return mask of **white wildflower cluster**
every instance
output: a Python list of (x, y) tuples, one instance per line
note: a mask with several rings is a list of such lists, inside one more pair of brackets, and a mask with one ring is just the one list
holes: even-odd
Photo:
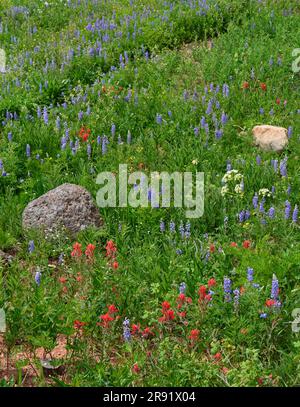
[(260, 189), (258, 193), (260, 195), (258, 196), (265, 197), (271, 197), (272, 195), (271, 191), (270, 190), (266, 188), (261, 188), (263, 189)]
[(223, 187), (221, 189), (221, 195), (224, 196), (228, 194), (232, 194), (231, 195), (235, 194), (239, 195), (243, 194), (244, 190), (244, 188), (243, 175), (238, 172), (239, 171), (232, 169), (234, 170), (227, 171), (223, 177), (222, 180)]

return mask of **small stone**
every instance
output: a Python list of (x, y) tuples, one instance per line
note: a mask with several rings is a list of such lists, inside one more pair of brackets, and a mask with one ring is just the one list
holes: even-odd
[(41, 229), (47, 234), (51, 234), (63, 228), (69, 231), (72, 235), (76, 235), (80, 231), (90, 226), (98, 228), (103, 225), (103, 221), (95, 204), (90, 193), (83, 187), (73, 184), (65, 183), (56, 188), (49, 191), (45, 194), (29, 203), (25, 209), (22, 216), (22, 224), (24, 229)]
[(254, 139), (255, 144), (265, 151), (272, 151), (281, 152), (285, 148), (288, 143), (288, 136), (287, 134), (288, 132), (286, 128), (268, 125), (260, 125), (254, 127), (252, 131)]

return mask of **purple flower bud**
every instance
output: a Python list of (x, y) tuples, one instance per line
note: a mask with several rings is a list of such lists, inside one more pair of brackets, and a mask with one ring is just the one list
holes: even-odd
[(253, 281), (254, 268), (253, 270), (253, 268), (249, 268), (248, 266), (247, 271), (247, 279), (249, 282)]
[(131, 144), (131, 134), (130, 130), (128, 130), (127, 137), (127, 144)]
[(287, 170), (286, 166), (287, 162), (287, 158), (286, 158), (280, 162), (280, 173), (282, 177), (286, 177), (287, 175)]
[(274, 219), (275, 217), (275, 211), (274, 207), (271, 207), (269, 210), (268, 214), (269, 218)]
[(298, 219), (298, 211), (299, 213), (298, 207), (299, 206), (295, 205), (292, 217), (292, 221), (295, 223), (297, 223)]
[(230, 302), (231, 300), (231, 281), (230, 279), (225, 277), (224, 279), (223, 288), (225, 296), (225, 300), (226, 302)]
[(27, 144), (26, 147), (26, 156), (29, 158), (31, 154), (31, 149), (29, 144)]
[(229, 86), (227, 84), (223, 84), (223, 95), (224, 97), (228, 97), (229, 95)]
[(244, 222), (245, 218), (245, 212), (243, 209), (239, 214), (239, 222), (242, 222), (240, 223)]
[(278, 298), (279, 292), (279, 285), (278, 280), (277, 278), (273, 276), (272, 283), (271, 294), (271, 298), (275, 300), (279, 299)]
[(289, 219), (291, 211), (291, 205), (289, 201), (286, 201), (285, 204), (285, 218), (286, 220)]
[(33, 253), (33, 252), (35, 249), (34, 241), (32, 240), (30, 241), (29, 242), (28, 249), (29, 253)]
[(171, 220), (169, 227), (171, 233), (175, 233), (176, 231), (176, 227), (174, 222), (172, 221)]
[(37, 271), (35, 275), (35, 281), (38, 286), (40, 286), (41, 280), (41, 272), (39, 271)]
[(123, 337), (125, 341), (125, 342), (129, 342), (131, 340), (130, 323), (129, 319), (126, 318), (123, 323)]
[(181, 284), (180, 282), (179, 289), (180, 294), (185, 294), (186, 290), (186, 285), (183, 281)]
[(47, 109), (45, 106), (43, 112), (43, 117), (44, 123), (48, 125), (49, 120), (48, 119), (48, 114)]
[(258, 206), (258, 196), (256, 192), (252, 200), (253, 206), (255, 210)]

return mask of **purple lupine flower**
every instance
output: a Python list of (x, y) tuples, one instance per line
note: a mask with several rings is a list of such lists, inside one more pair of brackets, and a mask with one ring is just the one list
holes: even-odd
[(43, 114), (43, 119), (45, 124), (48, 125), (49, 122), (47, 109), (48, 108), (44, 107)]
[(97, 137), (97, 144), (100, 145), (101, 143), (101, 137), (99, 134)]
[(8, 141), (11, 142), (12, 140), (12, 132), (9, 132), (7, 138), (8, 136)]
[(291, 211), (291, 205), (289, 201), (287, 200), (285, 203), (285, 218), (286, 220), (289, 219)]
[(162, 124), (162, 115), (157, 113), (156, 118), (156, 123), (158, 124)]
[(216, 129), (215, 133), (215, 137), (218, 141), (221, 137), (222, 139), (223, 134), (223, 130), (221, 129)]
[(91, 158), (91, 154), (92, 150), (91, 145), (89, 142), (87, 145), (87, 153), (89, 160)]
[(209, 115), (212, 113), (213, 103), (213, 99), (210, 99), (208, 103), (207, 110), (206, 109), (206, 114)]
[(292, 216), (292, 221), (295, 223), (297, 223), (298, 219), (298, 211), (299, 213), (298, 207), (299, 206), (295, 205)]
[(265, 212), (264, 205), (264, 200), (262, 200), (259, 205), (259, 211), (260, 213), (264, 213)]
[(56, 128), (59, 130), (61, 126), (61, 121), (59, 116), (57, 116), (56, 121)]
[(64, 253), (61, 253), (59, 256), (58, 260), (58, 264), (61, 265), (65, 264), (64, 263)]
[(26, 156), (29, 158), (31, 155), (31, 149), (29, 144), (27, 144), (26, 147)]
[(286, 177), (287, 175), (287, 170), (286, 166), (287, 162), (287, 158), (283, 159), (280, 163), (280, 173), (282, 177)]
[(287, 190), (287, 195), (290, 195), (291, 193), (291, 186), (289, 183)]
[(249, 210), (247, 209), (245, 212), (245, 221), (246, 221), (250, 218), (251, 214)]
[(256, 192), (252, 200), (253, 206), (255, 210), (258, 206), (258, 196)]
[(183, 251), (180, 249), (176, 249), (176, 254), (178, 255), (182, 255)]
[(260, 316), (260, 318), (264, 319), (268, 317), (266, 316), (269, 314), (265, 313), (261, 313)]
[(191, 227), (190, 222), (187, 222), (185, 226), (185, 237), (188, 239), (190, 236), (191, 235), (190, 230)]
[(63, 136), (61, 139), (61, 150), (65, 150), (66, 146), (66, 141), (67, 143), (66, 137)]
[(261, 115), (264, 115), (264, 110), (265, 109), (261, 108), (260, 107), (259, 112)]
[(221, 117), (221, 123), (223, 126), (228, 122), (228, 118), (227, 114), (223, 111)]
[(127, 144), (131, 144), (131, 141), (132, 139), (130, 130), (128, 130), (127, 137)]
[(272, 167), (273, 166), (275, 172), (277, 172), (278, 166), (278, 160), (273, 160), (272, 158), (271, 163)]
[(223, 94), (224, 97), (228, 97), (229, 95), (229, 87), (226, 83), (224, 84), (223, 85), (223, 90), (222, 88)]
[(249, 282), (253, 281), (253, 279), (254, 269), (249, 267), (247, 269), (247, 279)]
[(231, 280), (229, 278), (225, 277), (224, 279), (223, 288), (226, 302), (230, 302), (231, 300)]
[(243, 209), (239, 214), (238, 219), (239, 217), (239, 221), (240, 223), (244, 222), (245, 218), (245, 212)]
[(206, 124), (206, 120), (204, 116), (202, 116), (200, 123), (202, 129), (204, 129)]
[(288, 138), (291, 138), (293, 132), (293, 128), (294, 127), (290, 126), (288, 128)]
[(35, 274), (35, 281), (38, 286), (40, 286), (41, 280), (41, 272), (38, 270)]
[(30, 241), (29, 242), (28, 249), (29, 253), (33, 253), (33, 252), (35, 249), (34, 241), (32, 240)]
[(206, 253), (204, 260), (205, 264), (206, 263), (208, 262), (211, 255), (209, 249)]
[(195, 127), (194, 130), (195, 137), (196, 136), (198, 136), (199, 132), (199, 127)]
[(237, 308), (239, 304), (239, 301), (240, 293), (239, 289), (235, 289), (233, 292), (234, 296), (234, 304), (235, 308)]
[(274, 274), (272, 280), (271, 294), (271, 298), (275, 300), (279, 299), (278, 298), (279, 292), (279, 284), (278, 280)]
[(255, 288), (260, 288), (260, 285), (258, 283), (254, 283), (251, 285)]
[(256, 161), (257, 165), (261, 165), (261, 158), (258, 154), (256, 157)]
[(169, 225), (169, 228), (171, 233), (175, 233), (176, 231), (176, 227), (174, 222), (172, 220)]
[(186, 290), (186, 285), (183, 281), (181, 284), (180, 282), (179, 289), (180, 294), (185, 294)]
[(84, 113), (81, 111), (78, 113), (78, 119), (80, 122), (83, 118)]
[(268, 214), (269, 218), (274, 219), (275, 217), (275, 211), (274, 207), (271, 207), (269, 210)]
[(160, 223), (160, 231), (163, 232), (165, 231), (165, 222), (161, 220)]
[(129, 342), (131, 339), (130, 324), (130, 320), (127, 318), (126, 317), (123, 323), (123, 337), (125, 341), (125, 342)]
[(181, 222), (179, 227), (179, 231), (182, 239), (183, 239), (185, 235), (185, 231), (182, 221)]
[(273, 187), (272, 185), (271, 192), (274, 197), (274, 195), (276, 190), (274, 185)]
[(107, 150), (107, 144), (108, 140), (107, 140), (106, 136), (103, 136), (102, 141), (102, 155), (106, 154)]

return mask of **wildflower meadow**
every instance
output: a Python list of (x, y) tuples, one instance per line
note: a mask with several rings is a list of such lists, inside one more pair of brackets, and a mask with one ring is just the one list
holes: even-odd
[[(300, 2), (291, 0), (1, 0), (0, 9), (0, 387), (165, 387), (291, 387), (300, 385)], [(203, 174), (202, 205), (196, 216), (189, 216), (185, 205), (172, 205), (172, 196), (187, 198), (187, 175)], [(154, 180), (163, 172), (174, 178), (174, 191), (168, 191), (166, 182), (154, 189)], [(120, 164), (126, 165), (128, 176), (121, 192)], [(275, 131), (283, 137), (270, 140), (261, 136)], [(111, 188), (106, 190), (99, 178), (104, 173)], [(170, 205), (160, 205), (167, 191)], [(195, 180), (191, 178), (191, 195), (195, 190)]]

